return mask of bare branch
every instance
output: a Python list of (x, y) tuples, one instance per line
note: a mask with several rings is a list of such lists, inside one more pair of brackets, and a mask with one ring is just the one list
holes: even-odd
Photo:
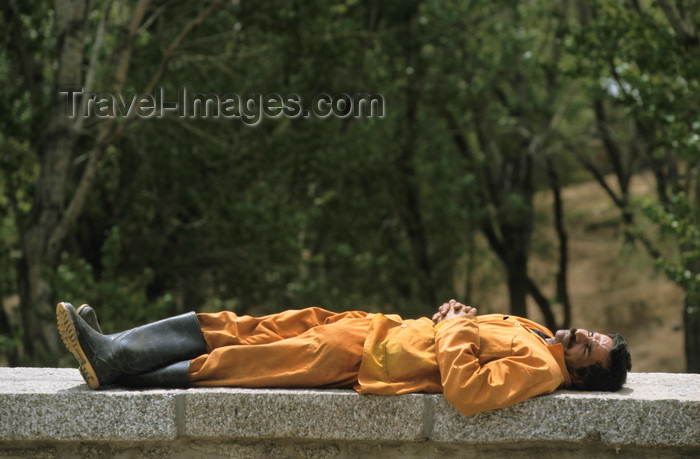
[(203, 141), (210, 142), (225, 150), (232, 151), (235, 147), (224, 140), (223, 142), (218, 136), (213, 136), (209, 133), (203, 130), (196, 127), (191, 123), (187, 122), (181, 118), (173, 116), (174, 117), (164, 117), (176, 122), (179, 127), (201, 138)]
[(89, 92), (92, 91), (94, 77), (96, 69), (98, 56), (101, 49), (105, 30), (105, 25), (109, 18), (112, 2), (112, 0), (107, 0), (101, 19), (96, 31), (96, 36), (91, 55), (89, 66), (86, 74), (84, 86), (85, 91)]
[(637, 240), (641, 242), (647, 252), (654, 260), (661, 256), (661, 252), (637, 226), (634, 221), (634, 215), (631, 210), (626, 196), (618, 196), (607, 183), (603, 175), (593, 163), (582, 155), (576, 148), (570, 145), (571, 149), (574, 153), (579, 161), (593, 176), (610, 197), (621, 213), (625, 236), (631, 242)]
[(133, 43), (147, 10), (150, 0), (139, 0), (134, 10), (128, 30), (127, 43), (123, 49), (117, 67), (115, 78), (114, 92), (118, 94), (122, 92), (130, 65), (133, 48)]
[(623, 197), (618, 196), (613, 189), (609, 186), (602, 173), (589, 159), (583, 156), (577, 148), (573, 148), (569, 143), (569, 146), (574, 153), (579, 162), (584, 166), (584, 168), (590, 172), (599, 184), (607, 193), (618, 208), (626, 207), (626, 203), (623, 202)]
[[(479, 164), (473, 150), (470, 145), (466, 137), (462, 132), (454, 115), (449, 109), (445, 108), (442, 113), (447, 123), (452, 139), (461, 155), (471, 164), (475, 171), (477, 171), (476, 176), (480, 183), (478, 189), (484, 202), (489, 202), (496, 203), (499, 201), (496, 196), (496, 187), (491, 173), (488, 167)], [(483, 134), (477, 125), (477, 131), (482, 149), (486, 148)], [(488, 194), (494, 195), (489, 198)]]
[[(220, 0), (215, 0), (209, 7), (204, 10), (196, 17), (183, 27), (180, 33), (173, 41), (165, 52), (155, 73), (142, 93), (147, 94), (152, 93), (161, 80), (175, 51), (189, 32), (213, 11), (218, 4)], [(105, 146), (109, 144), (121, 135), (135, 118), (139, 107), (137, 106), (137, 110), (133, 110), (120, 126), (104, 140)]]
[(545, 159), (548, 178), (553, 195), (553, 211), (555, 219), (554, 224), (559, 241), (559, 258), (558, 271), (556, 275), (556, 290), (557, 298), (562, 305), (564, 316), (561, 328), (569, 328), (571, 320), (571, 303), (568, 291), (568, 234), (566, 230), (564, 219), (564, 209), (561, 188), (561, 181), (552, 161), (548, 155)]
[(147, 18), (139, 28), (138, 31), (139, 34), (143, 32), (145, 30), (167, 9), (166, 5), (163, 5), (156, 9), (156, 11)]
[(544, 317), (547, 327), (554, 330), (558, 328), (555, 318), (549, 305), (549, 301), (541, 291), (531, 277), (527, 276), (526, 280), (528, 293), (530, 294), (535, 301)]
[[(93, 83), (97, 65), (99, 53), (102, 46), (106, 22), (108, 21), (112, 3), (112, 0), (107, 0), (101, 19), (96, 31), (96, 35), (87, 72), (86, 73), (85, 81), (83, 87), (85, 92), (91, 92), (93, 87)], [(77, 116), (74, 127), (76, 132), (81, 132), (85, 118), (84, 116)]]
[(555, 132), (560, 122), (563, 120), (570, 105), (573, 96), (570, 92), (570, 96), (562, 100), (555, 110), (547, 126), (539, 133), (531, 137), (527, 150), (530, 154), (534, 154), (543, 150), (554, 132)]
[(443, 116), (447, 122), (449, 131), (456, 146), (461, 155), (467, 160), (471, 162), (475, 159), (474, 155), (465, 136), (463, 134), (460, 129), (457, 121), (453, 113), (449, 109), (445, 108), (443, 111)]
[[(89, 159), (77, 188), (59, 223), (51, 235), (49, 243), (56, 244), (65, 237), (69, 229), (76, 221), (83, 207), (84, 203), (97, 175), (99, 162), (106, 148), (123, 134), (126, 129), (136, 117), (136, 109), (115, 130), (102, 129), (94, 146), (89, 153)], [(147, 87), (144, 93), (151, 93), (160, 81), (174, 52), (189, 32), (213, 11), (220, 1), (216, 0), (196, 17), (189, 22), (171, 44), (164, 54), (158, 68)], [(141, 0), (134, 15), (143, 18), (148, 0)], [(117, 84), (119, 88), (123, 87), (126, 74), (122, 74)], [(132, 18), (130, 29), (134, 31), (138, 30), (138, 23)], [(124, 62), (122, 70), (128, 69), (128, 57)]]
[(628, 192), (630, 177), (630, 171), (625, 168), (622, 161), (623, 151), (613, 133), (608, 122), (608, 118), (605, 110), (605, 106), (602, 97), (597, 97), (594, 101), (594, 111), (596, 119), (596, 127), (601, 136), (608, 157), (615, 171), (623, 196), (627, 196)]
[(680, 41), (686, 46), (697, 46), (699, 42), (696, 29), (692, 23), (688, 23), (681, 15), (676, 7), (675, 3), (671, 0), (658, 0), (659, 6), (663, 11), (667, 19)]

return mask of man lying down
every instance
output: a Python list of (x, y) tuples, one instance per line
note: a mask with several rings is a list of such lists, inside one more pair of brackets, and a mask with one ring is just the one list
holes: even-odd
[(478, 315), (475, 308), (451, 300), (440, 306), (432, 317), (406, 320), (396, 315), (352, 311), (336, 313), (315, 307), (258, 317), (239, 316), (229, 311), (196, 314), (192, 312), (109, 335), (102, 333), (94, 309), (87, 305), (76, 308), (64, 301), (57, 306), (58, 327), (65, 345), (78, 361), (82, 376), (93, 390), (109, 384), (130, 387), (185, 387), (208, 386), (326, 388), (353, 388), (361, 394), (443, 393), (447, 400), (464, 415), (505, 407), (560, 388), (603, 391), (615, 391), (621, 388), (631, 367), (631, 357), (625, 340), (618, 334), (603, 334), (582, 329), (559, 330), (555, 333), (528, 319), (500, 314)]

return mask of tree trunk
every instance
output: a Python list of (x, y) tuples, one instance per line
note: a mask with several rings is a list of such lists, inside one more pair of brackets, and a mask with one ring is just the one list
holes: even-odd
[(527, 317), (526, 298), (527, 300), (528, 286), (527, 265), (528, 257), (526, 251), (522, 250), (513, 250), (509, 255), (509, 259), (505, 264), (507, 275), (507, 281), (510, 303), (510, 313), (520, 317)]
[(406, 104), (404, 115), (404, 123), (399, 131), (400, 137), (399, 141), (400, 151), (396, 161), (399, 209), (399, 214), (408, 236), (413, 260), (419, 280), (421, 299), (431, 311), (437, 304), (437, 297), (434, 284), (432, 264), (429, 255), (427, 237), (419, 200), (418, 179), (415, 165), (416, 133), (418, 129), (418, 118), (420, 91), (423, 65), (419, 61), (420, 44), (415, 30), (417, 10), (412, 7), (405, 21), (406, 28), (405, 59), (407, 68), (411, 68), (415, 71), (407, 77), (408, 81), (405, 92)]
[(571, 319), (571, 304), (568, 292), (568, 235), (565, 227), (564, 218), (564, 210), (559, 177), (549, 157), (546, 158), (546, 168), (553, 196), (553, 205), (554, 223), (559, 243), (559, 257), (558, 270), (556, 276), (556, 297), (558, 301), (562, 306), (563, 312), (563, 319), (560, 327), (554, 327), (566, 329), (570, 327)]
[[(84, 87), (83, 71), (85, 54), (85, 37), (90, 9), (90, 0), (55, 0), (54, 5), (57, 67), (48, 124), (44, 135), (36, 147), (41, 163), (30, 215), (26, 226), (19, 229), (23, 254), (18, 270), (21, 312), (24, 330), (23, 342), (28, 360), (39, 361), (47, 356), (53, 362), (62, 352), (55, 323), (54, 294), (46, 275), (59, 264), (61, 247), (81, 213), (86, 199), (96, 179), (100, 159), (106, 148), (123, 134), (135, 117), (135, 112), (115, 126), (115, 118), (110, 118), (101, 123), (95, 140), (84, 156), (88, 158), (70, 200), (67, 187), (70, 177), (76, 142), (83, 118), (71, 119), (66, 116), (66, 96), (59, 94), (59, 86)], [(139, 0), (135, 6), (129, 22), (127, 43), (118, 53), (115, 77), (114, 94), (121, 93), (130, 67), (133, 45), (149, 6), (149, 0)], [(219, 0), (215, 0), (187, 23), (165, 51), (150, 81), (142, 93), (152, 93), (161, 80), (175, 51), (190, 31), (218, 7)], [(100, 39), (98, 35), (93, 46), (93, 57), (87, 73), (94, 75)], [(106, 2), (103, 21), (107, 19), (110, 4)], [(104, 25), (97, 30), (99, 35)]]
[(17, 346), (14, 346), (15, 342), (14, 339), (15, 335), (12, 328), (9, 318), (4, 309), (3, 300), (6, 297), (5, 292), (0, 289), (0, 337), (6, 337), (10, 342), (9, 346), (3, 351), (0, 348), (0, 353), (4, 353), (9, 366), (16, 366), (18, 363), (18, 357)]
[(466, 271), (465, 288), (464, 299), (465, 303), (469, 305), (472, 303), (474, 278), (474, 271), (476, 256), (476, 248), (475, 233), (473, 229), (469, 228), (467, 252)]
[(566, 327), (560, 327), (557, 323), (551, 308), (549, 300), (544, 295), (531, 278), (528, 277), (528, 292), (536, 303), (543, 315), (546, 327), (552, 330), (557, 330), (561, 328), (568, 328)]
[[(685, 295), (683, 307), (684, 339), (686, 362), (686, 371), (690, 373), (700, 373), (700, 292), (691, 286), (685, 285)], [(686, 269), (694, 274), (700, 273), (700, 258), (695, 258), (686, 263)], [(700, 195), (700, 183), (697, 190)]]
[(686, 371), (689, 373), (700, 373), (700, 301), (697, 296), (687, 295), (684, 301), (683, 316), (685, 336)]
[[(19, 271), (21, 312), (24, 329), (23, 345), (27, 356), (42, 359), (56, 359), (62, 352), (54, 319), (54, 300), (52, 288), (46, 277), (46, 270), (53, 270), (58, 264), (61, 240), (51, 236), (61, 220), (66, 200), (66, 189), (76, 137), (73, 121), (65, 115), (65, 100), (54, 90), (49, 121), (44, 140), (38, 147), (42, 159), (29, 221), (22, 234), (22, 245), (23, 255)], [(56, 0), (54, 7), (58, 68), (56, 72), (55, 86), (82, 85), (82, 65), (85, 43), (85, 31), (89, 9), (89, 0)]]

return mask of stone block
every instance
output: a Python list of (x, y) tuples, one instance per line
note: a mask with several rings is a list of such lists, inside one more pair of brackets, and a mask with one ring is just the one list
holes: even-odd
[(425, 438), (423, 421), (424, 415), (423, 394), (413, 394), (397, 397), (371, 395), (363, 396), (349, 390), (292, 390), (270, 389), (197, 389), (186, 392), (184, 434), (195, 437), (270, 437), (281, 438), (359, 440), (419, 440)]
[(250, 457), (270, 456), (289, 457), (445, 457), (449, 456), (512, 457), (559, 455), (570, 457), (700, 457), (700, 374), (631, 373), (623, 390), (615, 393), (560, 391), (528, 400), (511, 407), (465, 417), (452, 408), (442, 395), (412, 394), (397, 396), (360, 395), (351, 390), (196, 388), (184, 390), (129, 390), (114, 388), (92, 391), (85, 385), (76, 369), (29, 368), (0, 368), (0, 457), (30, 456), (35, 457)]
[(2, 418), (0, 422), (0, 440), (155, 440), (176, 438), (177, 433), (175, 414), (176, 392), (163, 390), (133, 391), (118, 389), (90, 390), (75, 369), (0, 368), (0, 411)]
[(434, 405), (435, 421), (430, 438), (437, 441), (480, 443), (499, 443), (534, 441), (561, 441), (602, 442), (606, 444), (646, 446), (700, 446), (700, 376), (694, 375), (655, 373), (630, 373), (627, 386), (615, 393), (603, 392), (558, 391), (553, 394), (534, 398), (508, 408), (481, 413), (470, 417), (461, 416), (442, 396), (431, 396)]

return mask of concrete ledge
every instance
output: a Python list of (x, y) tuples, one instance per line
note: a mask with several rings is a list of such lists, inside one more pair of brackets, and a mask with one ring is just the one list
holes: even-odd
[[(206, 388), (182, 390), (89, 390), (76, 369), (28, 368), (0, 368), (0, 457), (27, 455), (86, 457), (94, 450), (96, 456), (142, 454), (144, 446), (165, 456), (249, 457), (268, 456), (277, 448), (281, 456), (308, 457), (352, 457), (381, 455), (387, 457), (439, 457), (456, 452), (516, 456), (536, 451), (567, 452), (570, 456), (603, 455), (661, 457), (700, 454), (700, 374), (631, 373), (626, 387), (618, 393), (586, 393), (564, 390), (507, 408), (465, 417), (456, 412), (441, 395), (361, 396), (350, 390), (309, 390)], [(127, 452), (137, 447), (141, 453)]]

